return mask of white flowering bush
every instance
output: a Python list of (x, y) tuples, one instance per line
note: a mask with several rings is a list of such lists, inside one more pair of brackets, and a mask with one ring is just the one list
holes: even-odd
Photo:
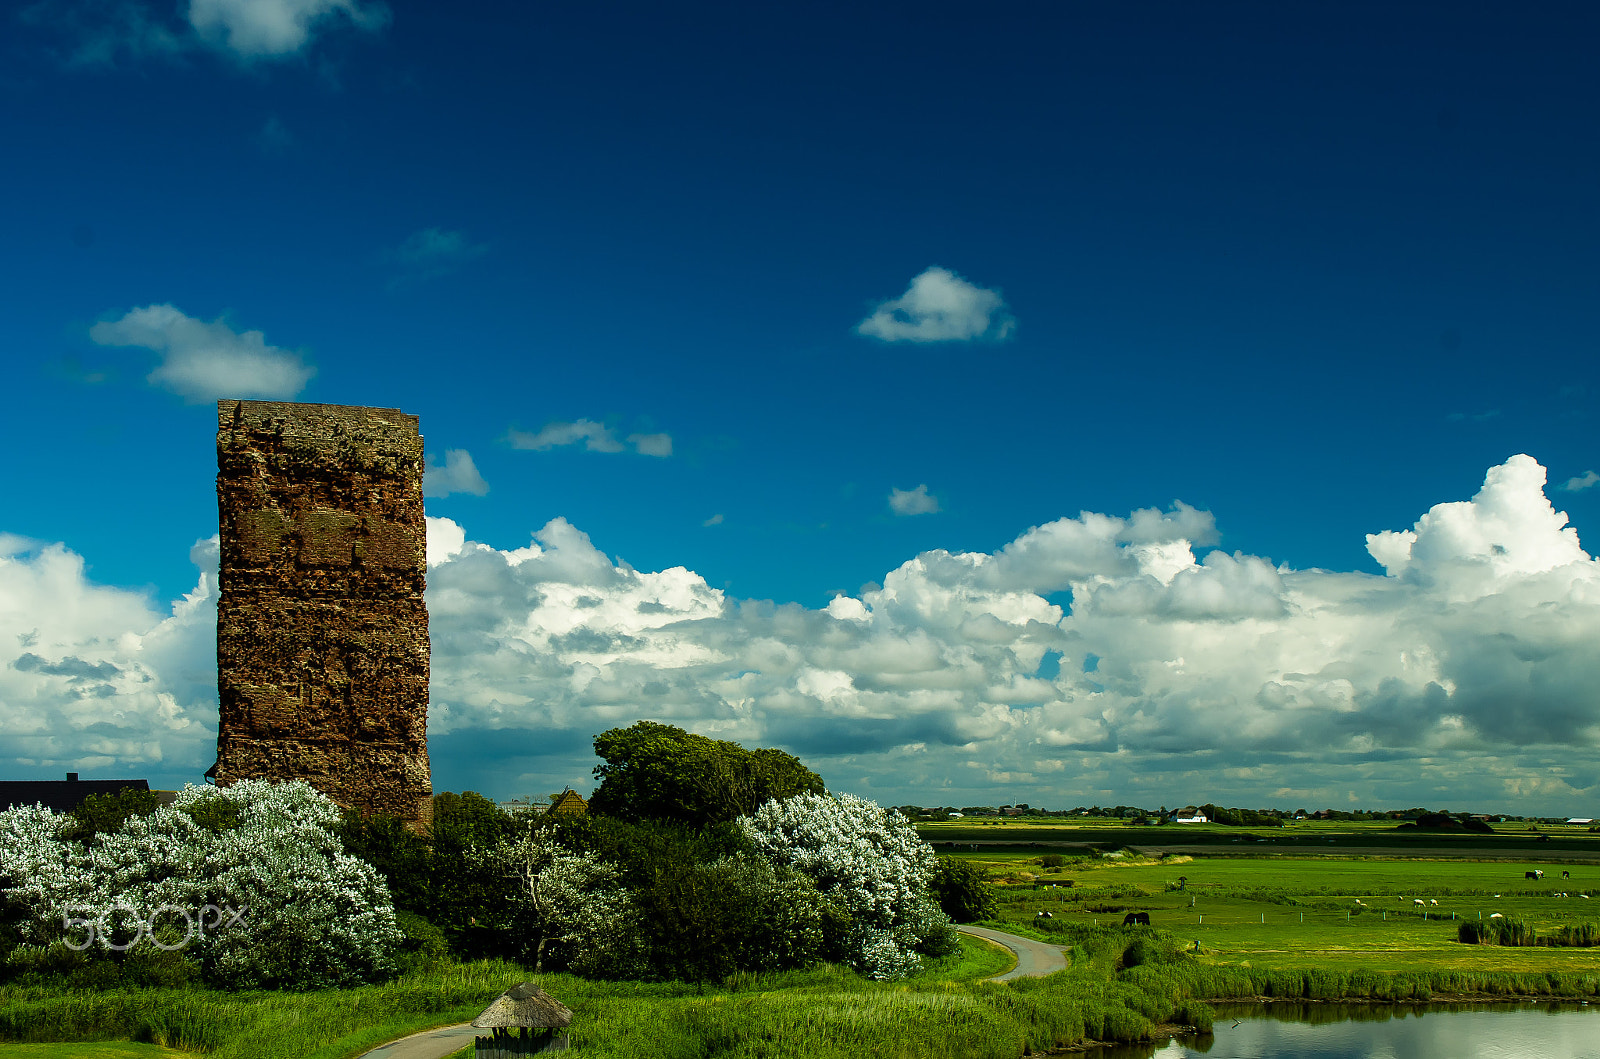
[(522, 939), (522, 959), (534, 965), (535, 974), (542, 972), (548, 955), (578, 974), (618, 978), (638, 969), (640, 956), (636, 907), (630, 894), (621, 886), (616, 868), (591, 854), (568, 851), (549, 833), (532, 831), (480, 853), (476, 862), (502, 874), (516, 882), (516, 897), (509, 927)]
[(318, 988), (347, 986), (390, 974), (401, 938), (386, 883), (370, 865), (346, 854), (334, 830), (341, 813), (330, 800), (303, 782), (277, 783), (253, 779), (222, 788), (187, 786), (172, 804), (129, 819), (119, 831), (97, 834), (86, 846), (67, 837), (70, 819), (37, 807), (0, 812), (0, 889), (26, 943), (119, 952), (173, 951), (197, 961), (215, 984), (235, 988)]
[(918, 951), (935, 951), (951, 928), (927, 894), (937, 863), (935, 855), (897, 811), (851, 795), (803, 795), (768, 802), (751, 815), (737, 820), (739, 830), (754, 849), (777, 867), (800, 871), (813, 880), (818, 891), (852, 917), (845, 941), (849, 958), (858, 971), (872, 978), (895, 978), (913, 972), (919, 965)]

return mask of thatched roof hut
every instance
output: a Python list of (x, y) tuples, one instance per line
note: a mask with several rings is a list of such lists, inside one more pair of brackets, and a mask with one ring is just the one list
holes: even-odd
[(564, 1029), (570, 1025), (573, 1015), (570, 1010), (540, 989), (534, 981), (517, 984), (495, 1000), (470, 1024), (477, 1029)]

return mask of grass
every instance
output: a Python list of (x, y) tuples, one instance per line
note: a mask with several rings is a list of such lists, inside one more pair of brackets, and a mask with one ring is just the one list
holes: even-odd
[[(624, 1059), (666, 1059), (705, 1055), (858, 1059), (859, 1055), (921, 1057), (990, 1056), (1007, 1059), (1092, 1038), (1143, 1039), (1162, 1021), (1197, 1021), (1206, 1011), (1115, 980), (1110, 956), (1097, 963), (1085, 958), (1076, 971), (1012, 987), (980, 981), (1011, 966), (1010, 955), (981, 940), (962, 935), (962, 950), (907, 980), (890, 983), (866, 981), (845, 968), (826, 966), (778, 975), (741, 974), (717, 985), (588, 981), (565, 975), (541, 975), (541, 985), (576, 1012), (572, 1041), (582, 1055)], [(528, 974), (507, 964), (452, 965), (382, 986), (310, 994), (226, 993), (195, 989), (54, 991), (38, 987), (0, 987), (0, 1038), (31, 1042), (132, 1040), (222, 1059), (348, 1059), (382, 1042), (433, 1026), (468, 1021), (499, 992)]]
[[(1147, 1040), (1165, 1023), (1210, 1024), (1205, 1001), (1274, 998), (1414, 1000), (1462, 997), (1600, 996), (1600, 972), (1591, 949), (1461, 944), (1460, 925), (1487, 921), (1495, 910), (1546, 936), (1582, 937), (1593, 904), (1577, 896), (1600, 885), (1600, 866), (1574, 865), (1568, 881), (1549, 868), (1543, 881), (1525, 881), (1523, 864), (1472, 860), (1255, 856), (1161, 858), (1065, 856), (1060, 867), (1042, 865), (1042, 853), (989, 847), (961, 855), (986, 867), (1002, 887), (998, 926), (1069, 948), (1070, 968), (1049, 978), (999, 984), (982, 981), (1010, 967), (1010, 955), (967, 935), (959, 953), (900, 983), (869, 982), (838, 966), (774, 975), (742, 974), (718, 984), (592, 982), (565, 975), (543, 975), (540, 983), (577, 1013), (572, 1040), (580, 1055), (615, 1059), (717, 1056), (769, 1059), (859, 1059), (859, 1055), (1011, 1059), (1092, 1039)], [(197, 989), (78, 991), (22, 986), (0, 987), (0, 1041), (132, 1041), (220, 1059), (347, 1059), (401, 1035), (470, 1019), (496, 994), (529, 974), (511, 964), (449, 965), (380, 986), (310, 994), (224, 993)], [(1124, 912), (1150, 911), (1156, 929), (1120, 926)], [(115, 1057), (74, 1044), (71, 1056)]]
[[(1464, 922), (1488, 921), (1494, 912), (1529, 923), (1542, 936), (1577, 930), (1600, 910), (1600, 867), (1572, 866), (1570, 880), (1549, 869), (1541, 881), (1524, 880), (1522, 864), (1456, 860), (1251, 858), (1069, 859), (1059, 871), (1043, 867), (1039, 855), (988, 853), (968, 854), (1004, 885), (998, 926), (1048, 939), (1072, 924), (1118, 924), (1127, 910), (1149, 911), (1156, 926), (1171, 930), (1209, 964), (1348, 972), (1377, 967), (1392, 971), (1527, 975), (1575, 972), (1592, 965), (1592, 954), (1583, 949), (1498, 947), (1460, 944), (1457, 931)], [(1578, 896), (1588, 890), (1598, 894), (1593, 901)], [(1039, 920), (1040, 911), (1051, 911), (1053, 919)]]
[(34, 1044), (0, 1043), (0, 1059), (192, 1059), (186, 1053), (154, 1045), (125, 1042), (102, 1042), (98, 1043), (38, 1043)]

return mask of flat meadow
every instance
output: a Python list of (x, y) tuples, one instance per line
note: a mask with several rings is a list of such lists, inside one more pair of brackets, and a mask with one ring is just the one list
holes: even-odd
[[(997, 825), (932, 825), (918, 829), (944, 853), (981, 865), (1001, 891), (999, 925), (1048, 940), (1069, 925), (1118, 925), (1129, 911), (1149, 912), (1153, 926), (1171, 932), (1205, 963), (1258, 968), (1529, 973), (1600, 971), (1600, 951), (1580, 948), (1514, 948), (1462, 944), (1456, 939), (1460, 921), (1504, 917), (1524, 920), (1543, 934), (1565, 925), (1600, 921), (1599, 837), (1580, 828), (1543, 827), (1550, 840), (1531, 847), (1526, 831), (1479, 836), (1404, 833), (1386, 824), (1352, 823), (1301, 825), (1280, 829), (1107, 827), (1103, 824), (1045, 826), (1009, 823)], [(1527, 880), (1524, 872), (1543, 868), (1543, 879)]]

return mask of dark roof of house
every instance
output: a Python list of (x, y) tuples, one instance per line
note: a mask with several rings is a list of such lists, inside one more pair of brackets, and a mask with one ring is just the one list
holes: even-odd
[(141, 779), (80, 780), (75, 773), (68, 773), (68, 779), (59, 781), (30, 780), (22, 781), (0, 781), (0, 810), (41, 804), (58, 813), (69, 812), (79, 806), (90, 795), (114, 794), (127, 787), (149, 790), (148, 781)]

